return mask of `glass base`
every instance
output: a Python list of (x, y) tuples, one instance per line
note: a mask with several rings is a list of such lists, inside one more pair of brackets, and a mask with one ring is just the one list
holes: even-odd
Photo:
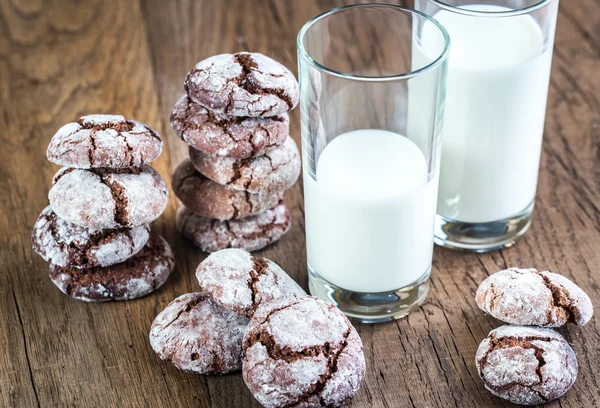
[(533, 201), (528, 207), (513, 217), (493, 222), (479, 223), (471, 223), (456, 221), (445, 217), (439, 214), (436, 215), (435, 234), (434, 241), (437, 245), (457, 250), (463, 250), (481, 253), (509, 247), (522, 238), (530, 226), (534, 203)]
[(346, 290), (330, 283), (320, 276), (308, 264), (309, 280), (309, 288), (311, 295), (333, 303), (352, 320), (364, 323), (374, 323), (390, 321), (404, 317), (424, 302), (429, 291), (429, 280), (431, 269), (429, 268), (418, 280), (407, 286), (390, 292), (372, 293), (365, 293)]

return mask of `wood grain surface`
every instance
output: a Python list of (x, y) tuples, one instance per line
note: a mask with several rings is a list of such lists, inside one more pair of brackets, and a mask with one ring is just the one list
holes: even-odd
[[(183, 78), (197, 61), (218, 53), (246, 50), (265, 52), (297, 72), (295, 37), (303, 23), (318, 13), (340, 5), (344, 1), (94, 0), (82, 1), (0, 0), (0, 323), (0, 406), (110, 406), (257, 407), (239, 374), (213, 378), (182, 373), (156, 357), (146, 339), (153, 317), (176, 296), (198, 289), (193, 270), (205, 256), (179, 237), (173, 224), (177, 202), (172, 194), (168, 209), (152, 226), (172, 244), (177, 258), (176, 272), (156, 294), (134, 301), (90, 305), (61, 294), (48, 279), (48, 265), (30, 249), (30, 231), (38, 215), (47, 204), (47, 195), (56, 166), (45, 160), (45, 150), (52, 135), (63, 124), (89, 113), (118, 113), (147, 123), (163, 134), (166, 144), (163, 155), (152, 164), (166, 179), (187, 153), (186, 145), (174, 136), (168, 121), (171, 106), (183, 91)], [(510, 406), (485, 390), (473, 364), (478, 344), (499, 322), (479, 311), (474, 301), (475, 288), (487, 275), (509, 266), (535, 267), (563, 273), (587, 290), (596, 306), (600, 303), (600, 1), (580, 0), (561, 4), (557, 31), (538, 193), (532, 228), (524, 240), (513, 248), (484, 255), (466, 254), (435, 248), (431, 293), (425, 304), (408, 318), (389, 324), (357, 326), (364, 343), (368, 369), (365, 383), (350, 405), (354, 407), (465, 407)], [(600, 407), (600, 329), (597, 316), (589, 325), (561, 330), (577, 352), (580, 374), (571, 392), (549, 407)], [(278, 263), (306, 288), (305, 249), (301, 181), (285, 194), (295, 220), (292, 230), (282, 241), (260, 253)], [(299, 142), (299, 110), (292, 113), (292, 136)]]

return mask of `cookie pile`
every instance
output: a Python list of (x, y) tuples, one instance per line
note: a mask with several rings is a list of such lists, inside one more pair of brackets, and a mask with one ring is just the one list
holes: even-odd
[(560, 327), (570, 322), (583, 326), (592, 319), (593, 307), (589, 296), (574, 283), (562, 275), (546, 271), (540, 272), (535, 269), (510, 268), (491, 275), (479, 285), (476, 295), (476, 302), (483, 311), (509, 324), (492, 330), (479, 346), (476, 356), (477, 369), (487, 389), (495, 395), (520, 405), (539, 405), (558, 398), (567, 392), (576, 380), (578, 368), (575, 352), (564, 338), (550, 327)]
[(291, 225), (291, 216), (283, 201), (283, 192), (294, 184), (299, 176), (301, 165), (299, 152), (295, 142), (289, 135), (289, 118), (287, 113), (297, 105), (299, 98), (299, 86), (294, 76), (286, 67), (264, 55), (257, 53), (240, 52), (235, 54), (221, 54), (199, 62), (186, 77), (184, 82), (186, 93), (174, 105), (171, 115), (171, 124), (177, 135), (189, 145), (189, 158), (180, 164), (173, 174), (172, 186), (182, 205), (177, 212), (177, 229), (203, 251), (212, 252), (227, 248), (239, 248), (251, 251), (257, 250), (277, 241), (288, 231)]
[(50, 205), (43, 210), (35, 224), (32, 233), (33, 249), (50, 264), (50, 279), (61, 291), (75, 298), (90, 302), (133, 299), (149, 294), (165, 283), (174, 266), (174, 256), (168, 244), (161, 236), (150, 233), (149, 224), (161, 215), (167, 204), (168, 190), (165, 182), (157, 172), (146, 164), (156, 158), (162, 151), (162, 139), (156, 131), (141, 123), (118, 115), (97, 115), (82, 116), (77, 122), (67, 123), (53, 136), (47, 150), (47, 157), (51, 162), (64, 166), (54, 177), (49, 196)]
[(344, 314), (332, 304), (307, 295), (279, 266), (267, 259), (254, 256), (240, 249), (225, 249), (212, 254), (198, 266), (196, 274), (202, 292), (185, 294), (172, 301), (154, 320), (150, 333), (150, 343), (157, 354), (164, 360), (170, 361), (179, 369), (200, 374), (224, 374), (242, 370), (243, 379), (255, 398), (265, 407), (298, 406), (308, 407), (339, 406), (357, 392), (365, 373), (365, 363), (361, 339)]

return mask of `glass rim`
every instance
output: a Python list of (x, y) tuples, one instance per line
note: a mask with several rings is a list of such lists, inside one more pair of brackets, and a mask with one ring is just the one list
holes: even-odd
[(512, 10), (500, 11), (491, 11), (471, 10), (467, 8), (463, 8), (449, 4), (442, 0), (427, 0), (443, 9), (454, 13), (476, 17), (485, 17), (489, 18), (498, 17), (510, 17), (528, 14), (556, 0), (541, 0), (536, 3), (529, 6)]
[[(297, 46), (300, 56), (312, 66), (331, 75), (351, 80), (370, 82), (382, 82), (409, 79), (434, 69), (444, 62), (448, 56), (450, 48), (450, 36), (444, 27), (432, 17), (418, 10), (392, 4), (384, 3), (362, 3), (338, 7), (322, 13), (312, 18), (302, 26), (297, 37)], [(344, 10), (363, 7), (371, 7), (392, 8), (402, 12), (416, 15), (433, 23), (438, 29), (444, 37), (444, 48), (436, 59), (430, 63), (416, 70), (405, 72), (398, 74), (383, 76), (369, 76), (357, 75), (338, 71), (328, 67), (314, 60), (305, 49), (302, 41), (313, 24), (326, 17)]]

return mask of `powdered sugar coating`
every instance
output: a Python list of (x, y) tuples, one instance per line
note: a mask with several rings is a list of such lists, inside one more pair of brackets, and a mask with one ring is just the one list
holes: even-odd
[(495, 273), (483, 281), (478, 288), (476, 295), (477, 304), (485, 312), (507, 323), (522, 325), (533, 325), (547, 327), (559, 327), (569, 322), (573, 322), (579, 325), (584, 325), (590, 320), (593, 314), (593, 308), (590, 298), (575, 284), (563, 276), (549, 272), (539, 272), (535, 269), (526, 269), (512, 268)]
[(238, 191), (216, 183), (202, 175), (196, 170), (190, 160), (186, 158), (176, 169), (173, 174), (172, 185), (175, 194), (186, 207), (201, 216), (221, 220), (238, 219), (261, 213), (275, 206), (283, 197), (282, 193), (255, 194), (243, 191)]
[(187, 95), (183, 95), (173, 107), (171, 114), (171, 125), (179, 137), (191, 146), (207, 154), (237, 158), (246, 158), (265, 154), (268, 151), (284, 143), (289, 132), (289, 118), (287, 114), (265, 118), (232, 117), (213, 112), (203, 106), (192, 101)]
[(487, 338), (483, 340), (477, 351), (476, 360), (478, 371), (487, 389), (495, 395), (518, 404), (527, 405), (533, 405), (542, 404), (564, 395), (576, 380), (578, 368), (575, 353), (563, 337), (552, 329), (518, 326), (502, 326), (490, 332)]
[(88, 228), (110, 228), (133, 227), (148, 224), (156, 219), (166, 208), (168, 197), (168, 190), (166, 184), (160, 175), (153, 169), (146, 165), (125, 169), (81, 169), (63, 168), (54, 177), (54, 184), (49, 193), (50, 204), (57, 215), (67, 221)]
[(582, 326), (588, 323), (593, 316), (593, 305), (589, 296), (578, 286), (573, 282), (564, 276), (559, 274), (546, 271), (541, 271), (539, 275), (543, 276), (546, 284), (551, 286), (557, 292), (561, 294), (558, 296), (554, 295), (555, 300), (558, 300), (561, 307), (564, 307), (572, 313), (572, 319), (577, 325)]
[(243, 377), (246, 384), (257, 400), (266, 407), (295, 406), (309, 407), (338, 406), (356, 393), (364, 377), (365, 365), (362, 343), (356, 331), (341, 311), (331, 304), (310, 296), (303, 297), (287, 296), (260, 305), (251, 320), (244, 338), (244, 348)]
[(97, 267), (85, 269), (62, 267), (50, 264), (50, 277), (53, 282), (62, 292), (80, 300), (91, 302), (101, 302), (113, 300), (130, 300), (144, 296), (156, 290), (164, 284), (174, 268), (174, 256), (168, 243), (160, 236), (152, 234), (144, 248), (132, 257), (121, 263), (106, 267)]
[(214, 252), (228, 248), (237, 248), (252, 252), (263, 248), (281, 239), (289, 230), (292, 224), (291, 215), (284, 204), (280, 203), (275, 207), (257, 215), (247, 217), (237, 220), (229, 220), (221, 221), (200, 216), (191, 211), (184, 206), (180, 206), (177, 212), (176, 221), (177, 229), (196, 246), (205, 252)]
[(285, 66), (262, 54), (256, 53), (239, 52), (235, 54), (224, 54), (213, 56), (198, 63), (186, 77), (184, 83), (186, 91), (192, 100), (211, 109), (216, 112), (234, 116), (265, 117), (279, 115), (292, 109), (297, 105), (299, 98), (299, 88), (298, 83), (294, 76)]
[(32, 235), (32, 242), (34, 250), (46, 261), (59, 266), (79, 268), (100, 267), (109, 266), (124, 261), (139, 252), (149, 239), (150, 227), (145, 225), (129, 229), (89, 229), (68, 222), (57, 217), (49, 205), (41, 213), (33, 228)]
[(122, 168), (137, 166), (150, 162), (160, 155), (162, 148), (162, 141), (160, 135), (154, 130), (146, 125), (119, 115), (111, 115), (95, 114), (81, 117), (77, 122), (69, 123), (60, 128), (51, 140), (47, 150), (47, 157), (50, 161), (63, 166), (79, 168), (95, 168), (99, 167)]
[(241, 249), (225, 249), (212, 254), (199, 264), (196, 270), (196, 277), (202, 290), (210, 295), (215, 301), (238, 314), (248, 318), (252, 317), (257, 307), (263, 302), (268, 302), (279, 297), (292, 295), (305, 296), (305, 291), (276, 264), (266, 258), (256, 257)]
[(241, 369), (242, 351), (242, 339), (248, 320), (220, 306), (205, 293), (189, 293), (178, 297), (156, 316), (150, 331), (150, 343), (155, 352), (164, 360), (170, 361), (178, 368), (185, 371), (201, 374), (224, 374)]
[(283, 145), (268, 152), (264, 155), (246, 159), (237, 159), (228, 157), (212, 156), (190, 147), (189, 151), (190, 159), (197, 170), (205, 176), (220, 184), (225, 185), (236, 190), (258, 193), (281, 192), (291, 187), (299, 177), (301, 165), (300, 154), (293, 139), (289, 136)]

